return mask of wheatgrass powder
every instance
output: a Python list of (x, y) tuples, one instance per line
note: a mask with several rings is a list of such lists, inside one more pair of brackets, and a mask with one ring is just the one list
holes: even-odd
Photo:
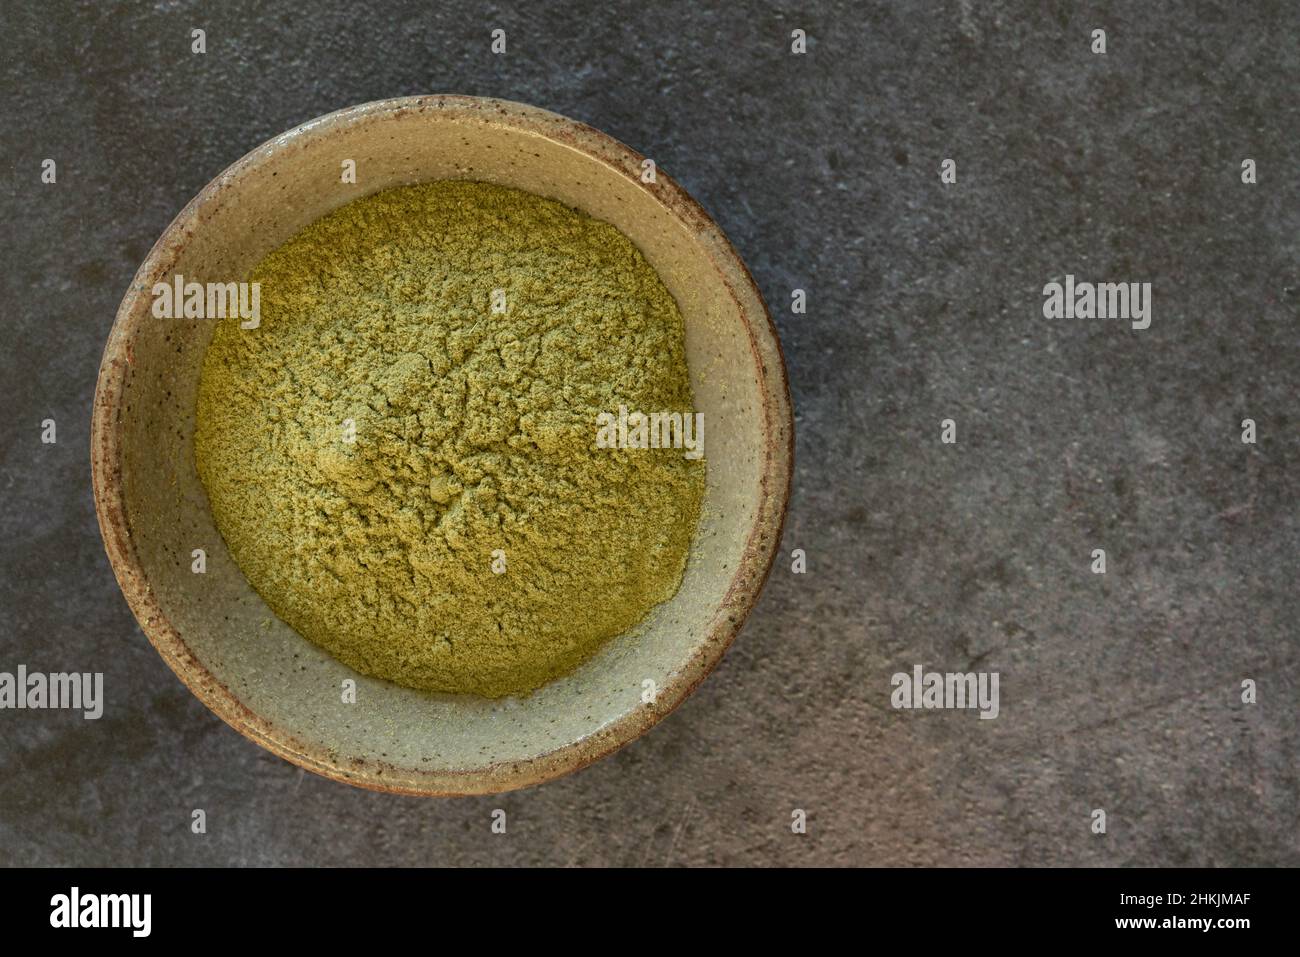
[(705, 466), (674, 449), (597, 448), (596, 416), (620, 409), (689, 412), (693, 405), (685, 358), (682, 316), (654, 269), (616, 227), (530, 193), (478, 182), (444, 181), (391, 189), (353, 202), (307, 227), (261, 262), (249, 279), (261, 283), (261, 324), (256, 330), (221, 321), (205, 358), (198, 398), (195, 457), (218, 528), (249, 582), (286, 623), (357, 671), (421, 689), (496, 697), (526, 693), (575, 667), (611, 638), (634, 627), (679, 588), (704, 493)]

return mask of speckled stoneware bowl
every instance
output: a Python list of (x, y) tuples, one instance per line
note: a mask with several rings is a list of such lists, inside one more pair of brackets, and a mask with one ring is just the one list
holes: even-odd
[[(100, 368), (92, 429), (94, 498), (107, 551), (123, 591), (142, 628), (167, 663), (206, 705), (250, 740), (309, 770), (356, 785), (399, 792), (440, 795), (489, 793), (535, 784), (587, 765), (639, 736), (679, 704), (720, 660), (757, 598), (779, 545), (792, 468), (792, 416), (781, 351), (770, 317), (748, 272), (720, 230), (691, 198), (665, 175), (641, 182), (643, 156), (588, 126), (536, 108), (492, 99), (434, 95), (364, 104), (310, 121), (258, 147), (217, 177), (179, 215), (152, 249), (120, 306)], [(680, 592), (636, 632), (614, 639), (582, 668), (523, 699), (490, 700), (415, 691), (354, 673), (278, 620), (236, 567), (215, 527), (192, 457), (196, 388), (213, 321), (154, 319), (151, 289), (179, 273), (198, 282), (244, 280), (253, 265), (307, 224), (353, 199), (390, 187), (445, 178), (479, 179), (516, 187), (565, 202), (622, 229), (656, 268), (684, 314), (688, 362), (697, 408), (705, 414), (708, 481), (703, 518)], [(357, 679), (357, 703), (343, 703), (341, 689), (344, 678)], [(357, 184), (340, 183), (343, 159), (356, 160)], [(206, 550), (206, 574), (191, 572), (191, 552)], [(652, 704), (642, 701), (646, 678), (659, 689)]]

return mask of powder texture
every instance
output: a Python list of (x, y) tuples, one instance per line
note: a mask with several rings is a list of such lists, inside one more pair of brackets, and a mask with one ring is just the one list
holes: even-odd
[[(525, 693), (572, 669), (612, 637), (633, 627), (679, 588), (704, 492), (704, 465), (673, 449), (606, 449), (595, 444), (597, 414), (619, 409), (691, 411), (681, 314), (655, 271), (619, 230), (560, 204), (513, 189), (475, 182), (443, 181), (391, 190), (353, 202), (307, 227), (257, 265), (250, 279), (261, 283), (261, 326), (247, 331), (233, 319), (219, 323), (204, 361), (197, 408), (196, 461), (219, 530), (250, 583), (284, 621), (355, 670), (417, 688), (497, 697)], [(494, 290), (504, 291), (505, 313), (493, 312)]]

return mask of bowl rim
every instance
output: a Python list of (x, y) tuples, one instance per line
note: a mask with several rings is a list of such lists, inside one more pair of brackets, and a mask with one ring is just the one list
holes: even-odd
[[(659, 168), (652, 184), (640, 180), (644, 155), (585, 123), (530, 105), (488, 97), (436, 94), (385, 99), (355, 105), (308, 120), (262, 143), (222, 171), (187, 204), (163, 232), (136, 273), (118, 309), (103, 354), (95, 390), (90, 439), (93, 498), (107, 555), (130, 609), (160, 656), (199, 700), (234, 729), (258, 745), (300, 767), (329, 778), (373, 790), (427, 796), (483, 795), (536, 785), (579, 770), (636, 739), (681, 704), (721, 660), (759, 597), (780, 547), (793, 476), (794, 424), (783, 350), (772, 318), (751, 274), (720, 228), (688, 193)], [(302, 740), (248, 708), (198, 660), (159, 605), (133, 543), (122, 488), (121, 433), (124, 392), (134, 359), (129, 347), (147, 311), (138, 307), (150, 288), (175, 260), (211, 205), (221, 203), (225, 192), (283, 151), (377, 119), (430, 114), (531, 132), (595, 159), (647, 191), (704, 244), (721, 279), (736, 302), (758, 361), (765, 438), (759, 502), (741, 557), (706, 635), (661, 688), (653, 703), (633, 709), (590, 734), (528, 759), (497, 762), (473, 769), (426, 771), (371, 759), (344, 760)]]

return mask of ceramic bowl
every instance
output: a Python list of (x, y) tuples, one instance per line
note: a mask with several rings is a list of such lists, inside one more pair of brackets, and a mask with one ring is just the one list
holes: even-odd
[[(639, 736), (677, 706), (720, 660), (758, 596), (779, 545), (792, 468), (792, 418), (782, 354), (762, 298), (732, 246), (700, 206), (662, 172), (643, 183), (643, 156), (590, 127), (544, 110), (502, 100), (430, 95), (364, 104), (314, 119), (259, 146), (218, 176), (182, 211), (150, 251), (119, 308), (99, 371), (92, 428), (94, 500), (108, 555), (129, 605), (159, 654), (201, 701), (249, 739), (304, 768), (351, 784), (396, 792), (445, 795), (490, 793), (536, 784), (587, 765)], [(445, 178), (486, 180), (554, 198), (617, 226), (643, 251), (681, 307), (695, 406), (706, 415), (707, 490), (702, 519), (680, 591), (635, 632), (615, 638), (578, 670), (521, 699), (491, 700), (416, 691), (354, 673), (281, 622), (251, 587), (223, 545), (193, 461), (196, 387), (215, 320), (156, 319), (151, 313), (153, 285), (177, 274), (199, 282), (245, 279), (253, 264), (309, 223), (351, 200), (389, 187)], [(356, 184), (340, 182), (344, 159), (356, 160)], [(357, 681), (356, 703), (345, 703), (340, 690), (348, 677)], [(193, 573), (191, 554), (206, 552), (206, 572)]]

